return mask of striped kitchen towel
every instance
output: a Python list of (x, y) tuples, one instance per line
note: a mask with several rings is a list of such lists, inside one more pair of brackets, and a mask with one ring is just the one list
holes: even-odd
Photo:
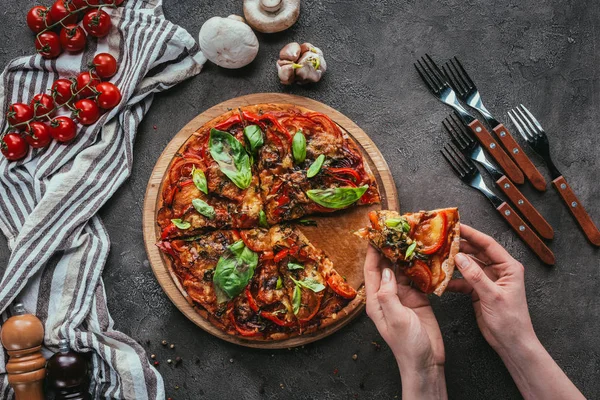
[[(123, 100), (117, 107), (104, 114), (95, 125), (80, 128), (76, 139), (67, 145), (55, 143), (45, 150), (32, 150), (24, 160), (12, 163), (0, 156), (0, 228), (8, 240), (11, 255), (0, 283), (0, 308), (2, 323), (10, 316), (9, 306), (17, 299), (42, 320), (45, 326), (45, 348), (56, 352), (59, 338), (68, 338), (76, 351), (91, 353), (92, 371), (90, 390), (94, 398), (145, 399), (164, 399), (164, 385), (160, 374), (149, 364), (143, 348), (132, 339), (113, 329), (113, 322), (109, 314), (101, 275), (109, 252), (109, 236), (96, 212), (131, 174), (134, 141), (139, 123), (150, 107), (155, 93), (163, 91), (200, 72), (205, 59), (194, 40), (186, 30), (171, 23), (164, 18), (161, 0), (128, 0), (123, 7), (105, 10), (110, 14), (114, 25), (109, 36), (98, 40), (90, 39), (84, 54), (72, 55), (65, 53), (55, 60), (45, 60), (39, 56), (20, 57), (10, 62), (2, 74), (0, 85), (0, 110), (6, 111), (12, 102), (29, 102), (34, 95), (46, 91), (58, 77), (73, 77), (86, 68), (93, 56), (101, 51), (113, 54), (119, 62), (119, 71), (111, 80), (121, 89)], [(7, 382), (4, 351), (0, 351), (0, 399), (12, 398), (12, 391)]]

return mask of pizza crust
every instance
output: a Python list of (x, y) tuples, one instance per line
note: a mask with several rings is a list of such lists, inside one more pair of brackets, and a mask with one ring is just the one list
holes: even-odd
[(453, 236), (449, 254), (447, 259), (442, 263), (442, 269), (445, 273), (445, 277), (443, 281), (438, 284), (433, 293), (437, 295), (437, 296), (441, 296), (445, 290), (449, 282), (452, 278), (455, 266), (455, 257), (459, 250), (460, 242), (460, 221), (457, 221), (454, 226), (452, 232)]

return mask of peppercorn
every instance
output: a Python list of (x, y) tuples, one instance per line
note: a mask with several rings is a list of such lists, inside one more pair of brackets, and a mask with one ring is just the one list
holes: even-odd
[(174, 349), (175, 347), (174, 343), (173, 345), (172, 343), (170, 346), (170, 349)]
[(173, 360), (169, 359), (168, 358), (167, 363), (171, 364), (173, 362), (171, 361)]
[(161, 343), (164, 347), (165, 346), (167, 345), (167, 341), (166, 340), (162, 340)]
[(150, 358), (151, 356), (151, 359), (155, 359), (156, 357), (156, 355), (155, 354), (151, 354)]
[(358, 355), (357, 354), (353, 354), (352, 358), (355, 362), (358, 358)]
[(159, 361), (155, 361), (154, 364), (154, 366), (158, 366), (159, 365)]
[(178, 356), (175, 359), (175, 364), (177, 365), (181, 363), (182, 362), (182, 358)]

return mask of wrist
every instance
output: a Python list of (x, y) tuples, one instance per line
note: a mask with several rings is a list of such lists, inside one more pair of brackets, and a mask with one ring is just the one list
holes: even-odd
[(534, 354), (534, 352), (544, 348), (539, 341), (535, 332), (531, 329), (519, 335), (514, 336), (507, 340), (501, 342), (496, 346), (494, 346), (494, 350), (498, 353), (501, 358), (506, 359), (513, 358), (520, 355), (523, 356)]
[(413, 368), (406, 365), (399, 365), (402, 384), (402, 399), (443, 399), (447, 398), (444, 367), (442, 364), (434, 364), (424, 367)]

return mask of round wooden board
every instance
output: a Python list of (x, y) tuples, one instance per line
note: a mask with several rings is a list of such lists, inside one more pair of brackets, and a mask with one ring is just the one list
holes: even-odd
[(160, 205), (161, 184), (175, 154), (192, 134), (210, 120), (236, 107), (265, 103), (290, 104), (303, 107), (326, 114), (349, 134), (359, 146), (371, 171), (376, 178), (381, 196), (381, 204), (357, 207), (323, 216), (311, 216), (317, 223), (317, 227), (299, 227), (302, 231), (316, 247), (323, 250), (333, 262), (336, 269), (354, 287), (364, 296), (363, 274), (362, 269), (368, 244), (354, 235), (353, 231), (368, 224), (368, 211), (375, 209), (399, 210), (395, 185), (387, 164), (382, 155), (366, 133), (351, 120), (336, 110), (322, 103), (304, 97), (275, 93), (260, 93), (230, 99), (207, 110), (192, 120), (174, 136), (159, 158), (150, 177), (145, 196), (143, 215), (143, 230), (145, 244), (150, 264), (158, 281), (169, 298), (182, 313), (201, 328), (215, 336), (229, 342), (249, 347), (274, 349), (300, 346), (323, 338), (338, 330), (362, 312), (364, 308), (364, 301), (351, 309), (346, 317), (312, 334), (302, 335), (279, 341), (253, 341), (225, 333), (213, 325), (197, 312), (193, 303), (181, 286), (171, 267), (171, 262), (155, 245), (160, 236), (160, 230), (156, 222), (156, 215)]

